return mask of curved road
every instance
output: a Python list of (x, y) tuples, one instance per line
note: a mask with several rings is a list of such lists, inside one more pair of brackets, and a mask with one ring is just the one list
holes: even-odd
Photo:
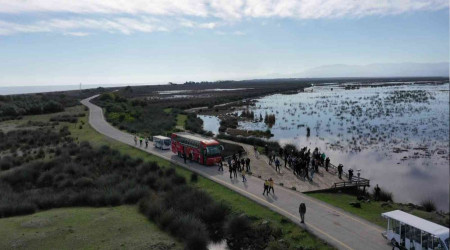
[[(207, 167), (194, 163), (184, 164), (182, 159), (175, 155), (170, 150), (164, 151), (157, 149), (150, 145), (147, 149), (134, 145), (133, 135), (119, 130), (108, 123), (104, 118), (102, 109), (89, 101), (97, 96), (94, 96), (81, 101), (83, 105), (87, 106), (90, 112), (89, 117), (89, 123), (96, 131), (108, 137), (158, 156), (186, 168), (222, 185), (227, 187), (272, 210), (285, 216), (301, 227), (311, 232), (320, 238), (339, 249), (390, 249), (386, 239), (382, 237), (381, 233), (384, 229), (367, 221), (352, 215), (340, 209), (297, 192), (279, 186), (275, 187), (275, 195), (262, 196), (263, 184), (263, 180), (251, 176), (247, 176), (247, 182), (243, 183), (241, 178), (235, 179), (230, 179), (228, 171), (221, 172), (215, 167)], [(299, 220), (298, 207), (301, 201), (306, 204), (307, 210), (305, 217), (305, 224), (301, 224)]]

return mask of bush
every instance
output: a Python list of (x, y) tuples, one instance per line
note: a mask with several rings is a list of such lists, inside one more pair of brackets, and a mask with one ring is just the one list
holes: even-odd
[(430, 200), (425, 200), (420, 203), (420, 205), (426, 210), (424, 211), (431, 212), (436, 211), (436, 206), (433, 200), (429, 199)]
[(197, 173), (193, 172), (191, 175), (191, 182), (195, 182), (194, 183), (198, 181), (198, 177)]
[[(393, 194), (390, 192), (384, 190), (380, 188), (379, 199), (379, 201), (387, 202), (389, 201), (393, 202)], [(372, 195), (375, 197), (375, 192), (374, 190)]]

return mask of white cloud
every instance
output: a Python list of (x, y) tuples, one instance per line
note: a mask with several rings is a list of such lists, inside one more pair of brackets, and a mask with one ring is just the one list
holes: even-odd
[[(429, 11), (448, 8), (449, 4), (448, 0), (98, 0), (94, 1), (90, 0), (0, 0), (0, 13), (31, 14), (30, 23), (18, 23), (0, 20), (0, 35), (8, 35), (20, 33), (53, 32), (60, 32), (67, 35), (82, 36), (98, 31), (113, 33), (130, 34), (137, 32), (167, 31), (181, 27), (189, 28), (212, 29), (225, 25), (230, 25), (243, 19), (258, 18), (264, 20), (271, 17), (301, 19), (336, 18), (348, 17), (353, 18), (374, 15), (392, 15), (415, 11)], [(57, 14), (58, 18), (42, 20), (40, 16), (51, 16)], [(71, 17), (67, 18), (61, 18), (62, 15)], [(233, 35), (243, 35), (238, 32)]]
[(39, 21), (29, 24), (20, 24), (9, 22), (0, 21), (0, 35), (9, 35), (19, 33), (53, 32), (62, 32), (63, 34), (75, 36), (84, 36), (88, 35), (88, 31), (103, 31), (113, 33), (131, 34), (135, 32), (144, 32), (165, 31), (169, 30), (151, 18), (141, 17), (139, 18), (114, 18), (110, 19), (102, 18), (95, 19), (95, 18), (58, 19), (54, 19)]
[(183, 26), (181, 27), (194, 28), (213, 29), (220, 25), (216, 22), (197, 22), (190, 20), (186, 19), (182, 19), (179, 21), (179, 25)]
[(98, 0), (94, 1), (88, 0), (0, 0), (0, 13), (15, 13), (36, 12), (45, 13), (49, 12), (87, 14), (144, 14), (164, 16), (184, 16), (215, 17), (226, 20), (233, 19), (239, 19), (243, 17), (279, 17), (304, 19), (350, 17), (358, 17), (370, 15), (390, 15), (413, 11), (421, 11), (443, 9), (449, 6), (448, 0), (169, 0)]
[(86, 32), (65, 32), (64, 35), (73, 36), (82, 37), (87, 36), (90, 34)]

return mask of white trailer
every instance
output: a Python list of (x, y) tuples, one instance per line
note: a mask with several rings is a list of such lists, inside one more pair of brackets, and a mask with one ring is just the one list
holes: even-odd
[(427, 250), (449, 250), (449, 228), (437, 224), (410, 214), (399, 210), (383, 213), (381, 216), (388, 219), (387, 231), (383, 234), (394, 246), (397, 245), (402, 249)]
[(153, 142), (155, 147), (163, 150), (167, 150), (171, 148), (171, 138), (163, 136), (153, 136)]

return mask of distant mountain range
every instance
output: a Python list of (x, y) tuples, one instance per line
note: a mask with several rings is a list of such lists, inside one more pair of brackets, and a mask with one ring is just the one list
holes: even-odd
[(344, 64), (326, 65), (312, 68), (299, 73), (291, 75), (290, 77), (334, 77), (421, 77), (438, 76), (449, 77), (449, 62), (442, 62), (440, 63), (382, 63), (362, 65), (348, 65)]

